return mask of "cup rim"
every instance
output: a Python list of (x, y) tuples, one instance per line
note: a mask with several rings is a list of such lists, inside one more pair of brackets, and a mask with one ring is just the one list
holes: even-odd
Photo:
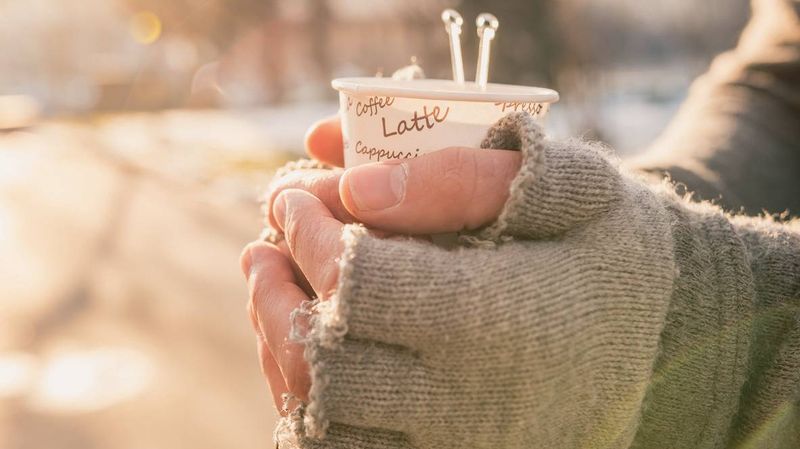
[(421, 99), (484, 102), (521, 102), (554, 103), (559, 100), (559, 94), (554, 90), (548, 88), (489, 83), (484, 90), (472, 81), (461, 84), (451, 80), (433, 79), (397, 80), (389, 78), (367, 77), (348, 77), (335, 79), (330, 83), (334, 89), (347, 93), (359, 95), (373, 95)]

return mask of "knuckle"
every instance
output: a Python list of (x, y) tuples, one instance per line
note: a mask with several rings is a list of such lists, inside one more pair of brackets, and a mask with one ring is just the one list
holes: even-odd
[(475, 174), (477, 162), (475, 157), (472, 152), (462, 148), (447, 148), (442, 151), (438, 166), (438, 184), (443, 194), (450, 199), (466, 199), (474, 192), (475, 182)]
[(265, 196), (265, 206), (267, 214), (272, 218), (272, 208), (275, 201), (280, 194), (286, 190), (293, 189), (303, 190), (317, 196), (329, 196), (332, 183), (336, 189), (338, 194), (338, 183), (334, 182), (339, 176), (328, 170), (300, 170), (292, 172), (274, 180), (267, 189)]
[(494, 157), (487, 157), (482, 160), (481, 164), (476, 164), (472, 196), (465, 206), (465, 228), (470, 229), (476, 229), (495, 219), (502, 209), (507, 200), (510, 193), (510, 183), (519, 171), (518, 158)]
[(305, 184), (309, 192), (321, 199), (327, 199), (334, 193), (338, 195), (338, 181), (341, 176), (341, 172), (332, 172), (321, 173), (313, 177), (307, 178)]
[(260, 245), (262, 246), (252, 248), (251, 252), (259, 252), (258, 257), (260, 261), (259, 265), (255, 266), (249, 280), (251, 285), (250, 290), (250, 300), (248, 303), (248, 309), (253, 313), (257, 313), (260, 307), (267, 298), (271, 289), (271, 270), (276, 267), (275, 262), (279, 262), (284, 257), (278, 248), (270, 245)]
[(286, 218), (286, 225), (284, 231), (285, 240), (291, 254), (295, 256), (298, 254), (298, 250), (303, 247), (304, 241), (303, 237), (304, 231), (304, 227), (302, 221), (296, 215), (292, 214)]
[(293, 187), (296, 183), (294, 177), (288, 175), (272, 182), (268, 188), (264, 197), (265, 201), (264, 205), (266, 213), (271, 220), (274, 219), (272, 209), (276, 199), (283, 191)]
[(433, 164), (434, 168), (427, 180), (426, 191), (434, 192), (436, 197), (432, 199), (442, 211), (448, 222), (455, 229), (461, 229), (465, 226), (468, 209), (476, 192), (477, 186), (476, 182), (477, 160), (473, 151), (465, 148), (452, 147), (441, 150), (437, 163)]
[(254, 281), (251, 290), (251, 296), (249, 304), (249, 308), (256, 317), (266, 304), (271, 289), (266, 279), (264, 274), (259, 274)]

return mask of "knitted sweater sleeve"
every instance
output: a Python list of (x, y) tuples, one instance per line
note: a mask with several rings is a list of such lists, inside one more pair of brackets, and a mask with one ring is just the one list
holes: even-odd
[(765, 210), (775, 214), (787, 210), (800, 217), (800, 84), (800, 0), (752, 0), (753, 15), (736, 48), (716, 58), (708, 72), (694, 82), (687, 99), (663, 135), (642, 155), (630, 161), (631, 166), (660, 175), (665, 173), (702, 199), (714, 200), (728, 209), (737, 211), (742, 207), (747, 214), (758, 214)]
[(474, 238), (480, 245), (449, 250), (405, 238), (381, 239), (354, 225), (346, 229), (337, 293), (315, 305), (305, 343), (312, 381), (309, 401), (280, 422), (275, 437), (281, 447), (318, 448), (653, 448), (722, 448), (760, 437), (775, 443), (768, 447), (796, 447), (800, 366), (800, 297), (800, 236), (795, 226), (729, 217), (713, 206), (686, 202), (665, 185), (652, 186), (620, 171), (606, 154), (579, 141), (557, 142), (547, 140), (525, 114), (514, 114), (501, 121), (486, 139), (488, 148), (519, 147), (524, 160), (500, 220)]

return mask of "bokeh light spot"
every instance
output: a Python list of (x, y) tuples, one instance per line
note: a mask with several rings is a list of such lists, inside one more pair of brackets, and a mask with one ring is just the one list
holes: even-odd
[(33, 373), (36, 365), (34, 357), (29, 354), (18, 352), (8, 352), (6, 353), (0, 353), (0, 399), (21, 394), (27, 391), (33, 378)]
[(44, 361), (29, 398), (30, 405), (34, 410), (65, 413), (76, 413), (100, 410), (133, 398), (144, 392), (155, 377), (155, 364), (142, 352), (130, 348), (108, 347), (89, 350), (63, 350), (53, 354)]
[(150, 11), (140, 11), (132, 16), (130, 24), (130, 31), (133, 38), (138, 42), (145, 45), (151, 44), (158, 40), (162, 31), (162, 25), (161, 21), (157, 15)]

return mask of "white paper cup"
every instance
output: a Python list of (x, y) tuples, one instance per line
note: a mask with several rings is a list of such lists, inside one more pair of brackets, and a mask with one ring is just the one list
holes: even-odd
[(490, 126), (510, 112), (526, 112), (539, 121), (547, 115), (550, 104), (558, 101), (558, 93), (552, 89), (496, 84), (488, 84), (484, 90), (473, 83), (460, 84), (449, 80), (395, 80), (388, 78), (341, 78), (333, 81), (332, 86), (339, 91), (345, 163), (346, 168), (368, 163), (397, 159), (412, 158), (444, 148), (456, 146), (479, 147)]

